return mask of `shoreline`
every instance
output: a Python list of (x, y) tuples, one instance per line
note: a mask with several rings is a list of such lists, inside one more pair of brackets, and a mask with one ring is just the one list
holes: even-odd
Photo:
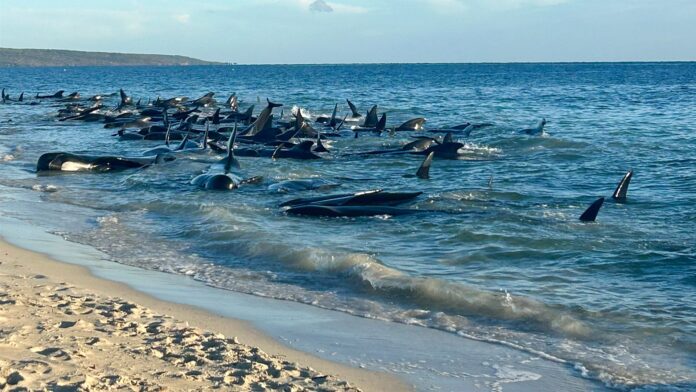
[(558, 363), (502, 344), (473, 340), (440, 330), (361, 317), (296, 302), (268, 298), (212, 287), (188, 276), (138, 268), (114, 262), (105, 254), (89, 246), (68, 241), (57, 235), (45, 232), (41, 227), (6, 215), (0, 215), (0, 245), (7, 243), (18, 252), (37, 257), (55, 268), (66, 281), (78, 277), (101, 289), (155, 311), (229, 337), (238, 337), (241, 342), (250, 343), (272, 354), (282, 354), (287, 359), (332, 375), (364, 390), (514, 391), (525, 392), (548, 390), (604, 391), (610, 389), (597, 381), (581, 377), (571, 364)]
[[(355, 387), (365, 391), (408, 390), (408, 386), (391, 375), (341, 365), (287, 347), (255, 329), (246, 322), (216, 315), (194, 307), (160, 300), (119, 283), (94, 276), (88, 268), (56, 261), (45, 255), (18, 247), (0, 236), (0, 287), (5, 293), (0, 292), (0, 318), (6, 326), (23, 313), (22, 323), (32, 329), (42, 329), (47, 325), (59, 328), (47, 328), (53, 347), (42, 347), (39, 335), (33, 337), (17, 324), (15, 330), (4, 328), (0, 343), (0, 383), (14, 381), (12, 374), (17, 371), (25, 380), (16, 385), (24, 386), (35, 377), (33, 387), (57, 386), (60, 381), (72, 385), (113, 385), (116, 375), (123, 383), (146, 382), (141, 369), (132, 373), (151, 358), (162, 358), (160, 352), (168, 353), (177, 346), (171, 343), (162, 351), (153, 350), (155, 339), (145, 328), (147, 323), (161, 323), (167, 319), (171, 329), (157, 332), (170, 336), (183, 330), (204, 341), (203, 346), (214, 344), (204, 339), (212, 336), (228, 351), (236, 351), (238, 358), (249, 357), (251, 362), (242, 361), (239, 369), (223, 371), (222, 376), (208, 372), (211, 367), (234, 369), (233, 362), (214, 363), (202, 357), (197, 359), (200, 369), (189, 363), (177, 363), (173, 369), (172, 364), (162, 360), (158, 367), (169, 370), (168, 377), (158, 375), (149, 387), (163, 386), (193, 388), (220, 386), (240, 386), (255, 382), (252, 387), (276, 385), (262, 382), (276, 368), (278, 377), (269, 377), (281, 387), (330, 388), (337, 390), (351, 390)], [(123, 307), (137, 309), (133, 313), (142, 319), (128, 322), (138, 324), (137, 332), (119, 331), (115, 326), (129, 318), (130, 312), (103, 322), (112, 331), (101, 336), (90, 317), (92, 310), (74, 306), (93, 297), (97, 308), (106, 308), (111, 315)], [(104, 342), (124, 340), (116, 351), (110, 342), (109, 356), (128, 358), (135, 355), (135, 362), (124, 361), (122, 368), (104, 368), (88, 360), (79, 365), (57, 365), (62, 362), (69, 362), (71, 358), (99, 358), (102, 343), (88, 344), (92, 341)], [(36, 366), (25, 366), (28, 361), (52, 368), (48, 380), (38, 376)], [(53, 308), (62, 302), (67, 312), (61, 315)], [(84, 334), (86, 344), (68, 336)], [(63, 380), (70, 372), (79, 374)], [(139, 352), (132, 351), (132, 345), (138, 345)], [(241, 378), (234, 373), (249, 373)], [(177, 366), (182, 369), (180, 374), (175, 374)], [(114, 374), (106, 374), (104, 369), (110, 369)], [(51, 299), (40, 305), (40, 299)], [(172, 353), (172, 359), (182, 356)]]

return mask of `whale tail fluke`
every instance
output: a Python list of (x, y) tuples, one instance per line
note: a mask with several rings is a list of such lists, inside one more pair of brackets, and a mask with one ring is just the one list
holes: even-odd
[(468, 124), (463, 130), (464, 137), (467, 138), (471, 135), (471, 133), (474, 129), (474, 125), (472, 124)]
[(434, 152), (430, 152), (424, 160), (421, 165), (417, 171), (416, 176), (421, 179), (429, 179), (429, 172), (432, 161), (435, 153)]
[(600, 198), (593, 202), (583, 213), (578, 220), (585, 222), (594, 222), (603, 204), (605, 199), (604, 197), (600, 197)]
[(631, 179), (633, 175), (633, 171), (629, 170), (624, 176), (618, 185), (612, 196), (613, 199), (618, 202), (625, 202), (627, 198), (627, 194)]
[(275, 103), (271, 101), (267, 98), (267, 103), (268, 107), (272, 109), (272, 108), (279, 107), (283, 106), (283, 104)]

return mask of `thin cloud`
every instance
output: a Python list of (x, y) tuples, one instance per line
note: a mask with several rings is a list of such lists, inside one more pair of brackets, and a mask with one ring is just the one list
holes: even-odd
[(335, 3), (327, 3), (334, 9), (336, 13), (355, 14), (363, 14), (368, 12), (368, 9), (364, 7), (341, 4)]
[(313, 12), (333, 12), (334, 10), (326, 1), (322, 0), (316, 0), (309, 5), (309, 10)]
[(568, 2), (568, 0), (499, 0), (495, 1), (490, 0), (482, 2), (495, 9), (513, 9), (527, 7), (539, 7), (559, 5)]
[(190, 14), (178, 14), (173, 16), (173, 19), (178, 22), (183, 24), (187, 24), (190, 22), (190, 18), (191, 18)]
[(293, 0), (294, 3), (302, 8), (311, 12), (317, 12), (341, 14), (363, 14), (368, 12), (367, 8), (360, 6), (331, 2), (324, 0)]
[(539, 7), (554, 6), (569, 2), (571, 0), (425, 0), (436, 10), (449, 13), (455, 12), (470, 11), (477, 9), (486, 9), (496, 11), (503, 11), (531, 7)]

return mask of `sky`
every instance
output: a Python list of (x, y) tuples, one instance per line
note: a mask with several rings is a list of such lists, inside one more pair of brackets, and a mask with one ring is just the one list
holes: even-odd
[(89, 0), (0, 0), (0, 47), (56, 49), (138, 53), (177, 54), (208, 60), (246, 64), (470, 62), (654, 61), (696, 61), (696, 0), (226, 0)]

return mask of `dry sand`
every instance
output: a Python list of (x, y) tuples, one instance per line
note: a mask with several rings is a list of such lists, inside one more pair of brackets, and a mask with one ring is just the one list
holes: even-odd
[(18, 248), (0, 241), (0, 390), (210, 390), (276, 390), (299, 391), (309, 390), (344, 391), (364, 390), (383, 391), (411, 389), (393, 376), (339, 365), (283, 346), (253, 329), (246, 323), (217, 316), (198, 309), (157, 300), (116, 283), (96, 278), (83, 268), (54, 261), (42, 255)]

